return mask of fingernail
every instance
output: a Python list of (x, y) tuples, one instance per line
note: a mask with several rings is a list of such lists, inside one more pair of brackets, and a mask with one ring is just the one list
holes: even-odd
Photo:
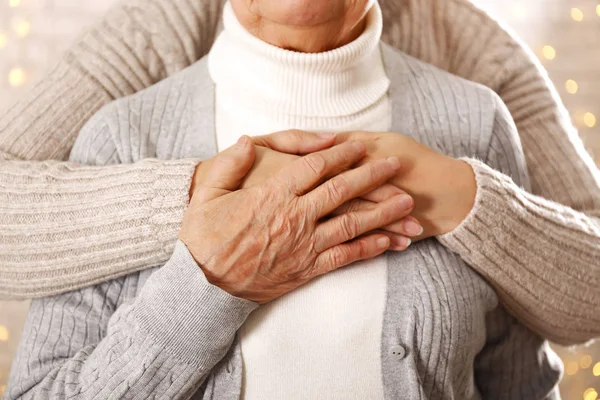
[(330, 139), (334, 138), (336, 134), (334, 133), (320, 132), (316, 134), (323, 139), (329, 140)]
[(408, 248), (411, 244), (412, 242), (409, 238), (405, 237), (400, 237), (397, 242), (398, 242), (399, 249), (403, 250), (404, 249)]
[(399, 169), (401, 165), (399, 159), (396, 157), (390, 157), (388, 158), (387, 159), (388, 163), (394, 167), (395, 169)]
[(409, 220), (404, 223), (404, 228), (407, 234), (414, 236), (418, 236), (422, 234), (423, 232), (423, 227), (418, 223), (412, 220)]
[(241, 136), (236, 144), (237, 147), (241, 149), (243, 149), (247, 146), (249, 139), (249, 137), (245, 135)]
[(401, 206), (405, 209), (411, 208), (413, 205), (413, 200), (411, 196), (404, 194), (399, 197), (399, 202)]
[(379, 238), (376, 242), (377, 247), (380, 249), (389, 247), (389, 240), (386, 236), (386, 238), (381, 237), (383, 238)]

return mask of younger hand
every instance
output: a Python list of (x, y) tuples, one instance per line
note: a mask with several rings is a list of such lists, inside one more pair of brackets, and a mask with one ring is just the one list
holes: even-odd
[(477, 186), (472, 168), (465, 162), (442, 154), (424, 145), (405, 135), (398, 133), (349, 132), (337, 135), (336, 142), (341, 143), (358, 140), (365, 144), (368, 154), (362, 162), (394, 156), (402, 160), (402, 172), (392, 179), (390, 183), (404, 190), (415, 199), (415, 208), (412, 215), (422, 224), (425, 232), (417, 239), (440, 235), (454, 230), (466, 217), (472, 209), (474, 204)]

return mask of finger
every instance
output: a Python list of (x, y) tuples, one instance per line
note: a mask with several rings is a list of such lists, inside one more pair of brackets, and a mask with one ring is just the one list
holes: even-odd
[(397, 235), (392, 236), (394, 237), (390, 237), (391, 243), (389, 249), (389, 250), (396, 251), (405, 251), (412, 244), (412, 240), (409, 238), (405, 236)]
[(383, 230), (409, 237), (416, 237), (421, 236), (424, 230), (420, 223), (414, 217), (408, 216), (401, 220), (387, 225), (382, 228)]
[(412, 244), (412, 240), (408, 237), (401, 234), (392, 233), (388, 231), (384, 230), (376, 230), (369, 233), (369, 234), (373, 234), (377, 233), (386, 235), (390, 240), (390, 245), (388, 250), (395, 251), (404, 251)]
[(195, 200), (204, 203), (214, 199), (237, 189), (253, 165), (255, 156), (255, 148), (253, 143), (248, 136), (242, 136), (235, 145), (227, 149), (216, 156), (204, 182), (198, 188), (194, 194)]
[(416, 218), (410, 216), (401, 221), (403, 234), (412, 237), (417, 237), (422, 235), (424, 231), (424, 228)]
[(350, 201), (345, 203), (336, 209), (331, 213), (331, 216), (336, 216), (344, 214), (350, 212), (354, 211), (359, 210), (371, 209), (375, 207), (377, 203), (365, 200), (361, 199), (354, 199)]
[(405, 191), (392, 184), (386, 184), (379, 187), (372, 191), (361, 196), (361, 199), (376, 203), (382, 202), (394, 196), (407, 193)]
[(357, 261), (362, 260), (371, 259), (378, 256), (388, 250), (390, 243), (390, 239), (386, 236), (382, 234), (370, 234), (347, 243), (341, 244), (325, 251), (318, 256), (315, 265), (315, 276), (319, 276)]
[(283, 153), (303, 155), (318, 151), (331, 147), (335, 141), (335, 134), (331, 133), (314, 133), (298, 130), (290, 130), (286, 131), (278, 132), (268, 135), (253, 137), (253, 140), (256, 145), (269, 148)]
[(294, 194), (299, 196), (304, 194), (311, 190), (322, 181), (325, 177), (330, 176), (333, 172), (342, 170), (351, 166), (362, 159), (365, 154), (365, 148), (363, 144), (359, 142), (348, 142), (332, 148), (309, 154), (294, 162), (286, 166), (276, 175), (276, 179), (280, 182)]
[[(359, 199), (355, 199), (342, 205), (342, 206), (333, 211), (330, 215), (332, 217), (339, 216), (348, 213), (360, 210), (372, 210), (377, 207), (377, 203), (375, 203)], [(403, 221), (398, 221), (387, 225), (381, 228), (381, 233), (402, 234), (404, 233), (404, 226)]]
[(332, 215), (337, 215), (357, 209), (363, 209), (386, 200), (397, 195), (398, 195), (407, 193), (393, 184), (385, 184), (368, 193), (362, 195), (360, 199), (354, 199), (344, 204), (333, 211)]
[(341, 132), (335, 135), (335, 145), (349, 141), (358, 140), (360, 141), (372, 139), (375, 137), (376, 133), (374, 132), (353, 131)]
[[(421, 225), (418, 220), (411, 216), (408, 216), (403, 219), (392, 223), (382, 227), (382, 231), (409, 237), (416, 237), (422, 235), (424, 229)], [(362, 199), (356, 199), (346, 203), (332, 212), (331, 216), (339, 216), (351, 212), (361, 210), (370, 210), (375, 209), (378, 203), (363, 200)], [(408, 212), (412, 212), (412, 199), (407, 199), (406, 207), (409, 209)]]
[(314, 209), (318, 218), (321, 218), (329, 214), (344, 203), (371, 191), (380, 186), (397, 174), (400, 168), (400, 164), (397, 158), (391, 157), (386, 160), (377, 160), (338, 175), (327, 181), (305, 196), (306, 200), (315, 205)]
[(399, 220), (405, 217), (411, 212), (411, 208), (404, 207), (405, 202), (401, 198), (409, 195), (402, 195), (378, 204), (372, 209), (354, 211), (330, 219), (318, 225), (315, 231), (315, 251), (320, 252), (358, 237), (373, 230), (379, 229), (391, 223)]

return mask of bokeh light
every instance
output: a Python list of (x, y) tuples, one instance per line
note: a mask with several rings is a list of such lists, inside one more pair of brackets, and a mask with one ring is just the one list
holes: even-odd
[(593, 388), (589, 388), (584, 392), (583, 397), (584, 400), (595, 400), (598, 398), (598, 394), (596, 390)]
[(578, 8), (572, 8), (571, 11), (571, 15), (572, 19), (578, 22), (579, 22), (583, 21), (584, 17), (584, 15), (582, 10)]
[(583, 119), (584, 123), (587, 127), (592, 128), (596, 125), (596, 118), (594, 114), (590, 112), (586, 112), (588, 113), (585, 113)]
[(600, 377), (600, 362), (599, 362), (595, 364), (592, 371), (593, 375), (598, 377), (599, 375)]
[(31, 24), (28, 21), (22, 20), (16, 24), (15, 31), (16, 32), (18, 36), (22, 38), (27, 36), (30, 32), (31, 28)]
[(586, 354), (581, 357), (579, 364), (581, 369), (586, 369), (590, 367), (592, 363), (592, 358), (590, 355)]
[(553, 47), (549, 45), (545, 45), (542, 50), (543, 54), (543, 55), (546, 59), (551, 60), (555, 59), (556, 55), (556, 51)]
[(578, 91), (579, 87), (576, 81), (570, 79), (566, 81), (565, 85), (566, 89), (569, 94), (576, 94)]
[(4, 342), (8, 341), (9, 336), (9, 332), (7, 327), (6, 326), (0, 325), (0, 342)]
[(25, 81), (25, 73), (23, 69), (18, 67), (11, 69), (8, 76), (8, 80), (10, 85), (14, 87), (19, 87), (23, 85)]
[(570, 362), (566, 364), (565, 369), (565, 373), (568, 375), (575, 375), (579, 369), (579, 364), (576, 362)]
[(516, 2), (511, 5), (511, 11), (514, 16), (519, 19), (524, 19), (527, 15), (527, 10), (526, 6), (522, 3), (518, 2)]

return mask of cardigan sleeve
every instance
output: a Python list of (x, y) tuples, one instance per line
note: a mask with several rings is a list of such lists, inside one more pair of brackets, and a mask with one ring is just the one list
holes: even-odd
[[(548, 159), (541, 164), (529, 163), (529, 169), (534, 189), (542, 183), (539, 170), (546, 168), (544, 164), (561, 165), (563, 170), (554, 170), (553, 183), (563, 190), (570, 190), (573, 197), (570, 207), (530, 193), (524, 176), (525, 162), (515, 126), (506, 107), (498, 100), (494, 133), (486, 163), (471, 159), (465, 160), (473, 167), (478, 185), (475, 205), (472, 211), (457, 229), (439, 238), (442, 243), (457, 253), (494, 286), (508, 308), (534, 331), (558, 343), (569, 344), (583, 342), (600, 336), (600, 226), (600, 219), (594, 217), (598, 210), (593, 208), (586, 213), (575, 209), (577, 198), (588, 196), (592, 205), (599, 187), (593, 168), (586, 171), (577, 168), (577, 163), (564, 156), (569, 150), (562, 151), (555, 146), (561, 136), (549, 137), (541, 145)], [(570, 177), (588, 180), (589, 187), (574, 185)], [(567, 140), (562, 140), (561, 146), (567, 146)]]
[[(111, 279), (113, 275), (93, 273), (98, 265), (108, 266), (134, 259), (147, 259), (152, 265), (166, 262), (175, 242), (187, 200), (187, 192), (197, 161), (145, 161), (125, 166), (90, 167), (61, 162), (67, 158), (79, 130), (94, 113), (111, 100), (136, 92), (188, 66), (207, 52), (214, 38), (222, 1), (161, 0), (131, 0), (112, 9), (98, 24), (78, 38), (56, 66), (21, 99), (0, 118), (0, 298), (25, 298), (47, 296), (93, 283), (89, 277)], [(148, 234), (161, 231), (160, 238), (150, 239)], [(106, 226), (121, 227), (106, 234)], [(131, 219), (129, 227), (122, 219), (125, 214)]]
[(143, 283), (146, 275), (136, 274), (72, 292), (33, 301), (13, 365), (5, 399), (78, 399), (147, 398), (188, 399), (193, 396), (212, 369), (227, 353), (239, 328), (250, 313), (259, 306), (255, 303), (235, 297), (208, 282), (182, 242), (178, 242), (174, 253), (165, 266), (156, 271)]

